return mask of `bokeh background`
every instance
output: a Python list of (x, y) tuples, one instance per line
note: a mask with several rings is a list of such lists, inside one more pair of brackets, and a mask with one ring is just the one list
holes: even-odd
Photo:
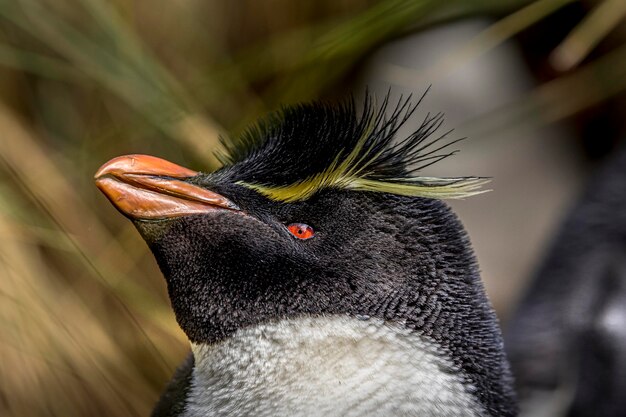
[(130, 223), (115, 211), (93, 185), (92, 175), (100, 165), (112, 157), (135, 152), (156, 155), (197, 170), (208, 171), (218, 167), (212, 152), (219, 146), (218, 137), (236, 134), (257, 117), (282, 105), (319, 98), (333, 100), (351, 94), (362, 95), (366, 85), (377, 96), (411, 94), (418, 97), (431, 86), (413, 122), (415, 127), (428, 112), (444, 112), (455, 136), (469, 138), (460, 144), (461, 153), (427, 170), (432, 175), (481, 175), (493, 177), (491, 193), (453, 203), (474, 242), (488, 292), (504, 324), (542, 258), (558, 226), (581, 190), (589, 174), (615, 150), (626, 127), (626, 2), (622, 0), (451, 0), (265, 0), (218, 1), (214, 0), (0, 0), (0, 416), (146, 416), (189, 347), (169, 308), (164, 282), (147, 248)]

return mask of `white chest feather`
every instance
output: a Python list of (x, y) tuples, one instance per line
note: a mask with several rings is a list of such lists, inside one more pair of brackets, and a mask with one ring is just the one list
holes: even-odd
[(390, 326), (379, 320), (361, 320), (345, 317), (328, 317), (287, 320), (242, 330), (223, 342), (213, 345), (191, 345), (196, 362), (185, 417), (214, 416), (483, 416), (483, 410), (469, 392), (473, 388), (466, 386), (450, 361), (431, 344), (405, 329)]

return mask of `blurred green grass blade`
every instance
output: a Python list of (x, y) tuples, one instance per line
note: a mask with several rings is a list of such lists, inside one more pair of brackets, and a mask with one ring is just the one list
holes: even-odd
[[(79, 70), (110, 90), (128, 103), (144, 117), (167, 135), (187, 147), (207, 164), (207, 169), (215, 168), (219, 165), (212, 152), (219, 147), (218, 136), (221, 129), (216, 122), (201, 113), (198, 106), (185, 94), (183, 89), (157, 60), (153, 58), (106, 2), (99, 0), (91, 0), (86, 3), (94, 21), (90, 31), (75, 29), (65, 18), (56, 7), (39, 2), (27, 1), (5, 1), (0, 2), (0, 14), (66, 58)], [(43, 14), (48, 19), (40, 19)]]
[(508, 105), (482, 115), (457, 128), (477, 140), (483, 137), (492, 136), (503, 130), (530, 130), (539, 128), (564, 119), (584, 110), (626, 90), (626, 45), (623, 45), (566, 76), (557, 78), (538, 87), (520, 99)]
[(424, 84), (431, 83), (435, 84), (456, 69), (479, 57), (503, 43), (522, 31), (530, 27), (538, 21), (550, 15), (576, 0), (538, 0), (510, 14), (491, 25), (467, 42), (448, 52), (430, 66), (424, 71), (420, 71), (410, 68), (389, 64), (382, 70), (388, 80), (398, 84), (421, 88)]
[(0, 44), (0, 65), (6, 66), (43, 77), (75, 82), (83, 79), (85, 75), (71, 66), (57, 59), (19, 49), (6, 44)]
[(553, 66), (560, 71), (565, 71), (570, 69), (577, 65), (613, 30), (626, 18), (626, 1), (622, 0), (603, 0), (582, 20), (551, 55), (550, 60)]
[[(325, 21), (315, 25), (281, 34), (272, 39), (264, 40), (257, 45), (249, 48), (234, 56), (232, 61), (242, 72), (248, 81), (252, 82), (272, 74), (293, 71), (309, 65), (316, 65), (327, 70), (327, 61), (358, 56), (381, 41), (404, 30), (407, 26), (416, 22), (421, 18), (443, 7), (445, 3), (432, 0), (382, 0), (355, 16), (339, 21)], [(227, 66), (221, 70), (227, 73), (231, 69)]]
[[(323, 91), (336, 83), (348, 72), (359, 58), (386, 40), (429, 23), (428, 18), (446, 11), (449, 18), (478, 12), (512, 10), (529, 1), (514, 1), (502, 2), (486, 1), (469, 4), (461, 1), (447, 3), (428, 0), (415, 1), (397, 0), (386, 0), (375, 4), (358, 15), (340, 22), (327, 22), (292, 33), (236, 56), (234, 60), (251, 82), (274, 73), (288, 73), (289, 77), (276, 77), (266, 96), (272, 108), (279, 103), (287, 103), (315, 98), (311, 91)], [(505, 18), (494, 25), (491, 31), (474, 43), (487, 49), (509, 38), (521, 30), (573, 0), (542, 0), (531, 4), (521, 11)], [(420, 77), (421, 83), (430, 84), (433, 80)], [(469, 54), (473, 53), (477, 46), (473, 46)], [(487, 39), (492, 45), (483, 45)], [(460, 54), (450, 54), (458, 58)]]

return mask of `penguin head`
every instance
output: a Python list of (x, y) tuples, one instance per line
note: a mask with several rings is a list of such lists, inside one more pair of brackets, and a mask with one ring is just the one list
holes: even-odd
[[(473, 270), (471, 257), (461, 251), (467, 244), (464, 232), (445, 204), (435, 197), (461, 197), (475, 193), (482, 180), (475, 178), (434, 179), (411, 176), (422, 166), (447, 155), (438, 153), (447, 146), (429, 137), (441, 123), (441, 116), (428, 117), (413, 135), (396, 143), (393, 135), (416, 108), (405, 99), (387, 117), (385, 106), (376, 112), (368, 101), (360, 115), (353, 103), (340, 106), (313, 104), (287, 108), (263, 120), (228, 146), (223, 168), (210, 174), (199, 173), (153, 157), (138, 155), (119, 157), (104, 165), (96, 175), (97, 185), (121, 212), (131, 219), (150, 246), (167, 281), (170, 298), (179, 324), (192, 342), (214, 342), (243, 327), (268, 320), (300, 315), (333, 314), (371, 315), (390, 294), (404, 289), (406, 282), (422, 278), (426, 287), (441, 267), (450, 268), (459, 263)], [(394, 312), (388, 311), (390, 318), (405, 319)], [(449, 257), (442, 266), (436, 258)]]
[(263, 120), (237, 138), (225, 143), (228, 156), (222, 155), (224, 166), (213, 173), (199, 173), (153, 157), (134, 155), (117, 158), (104, 165), (96, 175), (97, 185), (118, 209), (133, 221), (153, 252), (166, 279), (173, 310), (182, 329), (193, 343), (217, 343), (243, 328), (286, 318), (342, 315), (358, 319), (373, 317), (403, 325), (442, 346), (487, 398), (512, 397), (508, 384), (508, 370), (494, 313), (485, 296), (468, 240), (462, 226), (442, 199), (466, 197), (480, 192), (485, 180), (477, 177), (435, 178), (415, 175), (424, 167), (453, 154), (448, 147), (454, 143), (434, 134), (442, 123), (442, 115), (428, 116), (413, 134), (401, 139), (395, 136), (417, 107), (402, 99), (390, 112), (387, 99), (377, 111), (368, 99), (360, 111), (352, 101), (344, 105), (310, 104), (286, 108)]

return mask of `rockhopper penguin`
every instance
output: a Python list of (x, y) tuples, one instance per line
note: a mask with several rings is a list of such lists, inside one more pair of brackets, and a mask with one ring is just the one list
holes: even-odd
[(586, 188), (564, 221), (527, 291), (508, 324), (508, 350), (517, 384), (523, 415), (533, 416), (604, 417), (620, 417), (626, 414), (626, 147), (622, 147), (603, 164), (591, 178)]
[(192, 356), (180, 367), (152, 415), (159, 416), (510, 416), (517, 414), (510, 374), (497, 321), (484, 292), (470, 244), (460, 222), (441, 199), (466, 197), (480, 192), (484, 179), (472, 177), (448, 178), (419, 177), (415, 174), (423, 167), (452, 154), (441, 137), (431, 138), (442, 122), (442, 115), (428, 116), (414, 133), (398, 141), (394, 136), (417, 108), (404, 99), (390, 109), (387, 98), (377, 111), (369, 98), (361, 109), (352, 101), (338, 106), (318, 103), (289, 107), (265, 119), (239, 137), (224, 143), (229, 154), (221, 156), (225, 166), (212, 174), (199, 173), (151, 156), (131, 155), (113, 159), (98, 170), (95, 182), (117, 209), (132, 220), (152, 250), (165, 277), (175, 317), (191, 342)]

